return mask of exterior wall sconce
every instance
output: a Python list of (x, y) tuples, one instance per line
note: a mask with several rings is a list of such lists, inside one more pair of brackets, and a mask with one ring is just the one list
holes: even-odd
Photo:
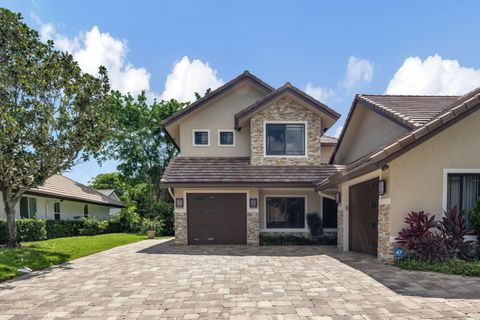
[(380, 195), (384, 195), (386, 192), (386, 181), (384, 180), (380, 180), (378, 186), (378, 194)]
[(183, 208), (184, 206), (184, 199), (182, 198), (176, 198), (175, 201), (175, 206), (178, 208)]
[(257, 198), (250, 198), (249, 200), (249, 204), (250, 208), (257, 208), (258, 204)]
[(341, 194), (340, 192), (336, 192), (335, 195), (335, 202), (338, 204), (342, 203), (341, 202)]

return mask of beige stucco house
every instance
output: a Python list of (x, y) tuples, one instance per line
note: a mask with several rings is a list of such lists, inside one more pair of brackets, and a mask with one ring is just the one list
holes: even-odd
[(315, 189), (322, 195), (336, 195), (338, 203), (338, 245), (343, 251), (351, 250), (376, 255), (382, 260), (391, 261), (397, 235), (404, 225), (405, 216), (412, 211), (426, 211), (440, 218), (443, 211), (455, 206), (467, 212), (472, 208), (480, 195), (480, 111), (480, 88), (464, 96), (403, 96), (357, 95), (353, 103), (330, 163), (346, 165), (344, 169), (317, 184)]
[[(108, 220), (120, 210), (124, 205), (120, 200), (113, 190), (95, 190), (75, 181), (61, 175), (54, 175), (46, 180), (42, 186), (30, 189), (24, 194), (16, 206), (16, 218), (32, 218), (52, 220), (80, 220), (87, 217), (94, 217), (100, 220)], [(5, 209), (2, 197), (0, 197), (0, 219), (6, 219)]]
[(169, 189), (175, 201), (175, 240), (177, 244), (258, 244), (260, 233), (291, 233), (303, 235), (309, 234), (306, 220), (308, 213), (315, 213), (321, 216), (327, 231), (336, 232), (337, 206), (331, 198), (322, 197), (314, 188), (314, 184), (337, 172), (342, 167), (327, 163), (335, 147), (336, 139), (323, 135), (340, 116), (337, 112), (288, 83), (276, 90), (249, 72), (244, 73), (163, 121), (164, 132), (170, 137), (179, 150), (179, 154), (168, 166), (161, 181), (161, 186)]

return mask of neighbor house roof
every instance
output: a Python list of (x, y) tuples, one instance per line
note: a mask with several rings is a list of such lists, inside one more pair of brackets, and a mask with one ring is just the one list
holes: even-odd
[(461, 97), (459, 96), (424, 96), (402, 95), (379, 95), (357, 94), (353, 102), (341, 133), (339, 137), (337, 145), (331, 157), (330, 162), (333, 162), (343, 140), (345, 134), (358, 103), (359, 104), (395, 123), (409, 130), (421, 127), (440, 113)]
[(279, 88), (271, 92), (253, 104), (235, 114), (235, 127), (238, 131), (239, 127), (240, 120), (251, 115), (275, 99), (280, 96), (287, 92), (298, 98), (308, 104), (312, 106), (316, 109), (324, 113), (335, 121), (341, 116), (338, 113), (319, 101), (302, 91), (287, 82), (286, 84)]
[(236, 185), (240, 184), (245, 185), (273, 185), (277, 186), (282, 185), (299, 185), (308, 187), (312, 187), (314, 182), (324, 179), (340, 170), (343, 166), (328, 165), (308, 166), (304, 165), (294, 166), (274, 166), (270, 165), (264, 166), (252, 166), (248, 157), (223, 158), (201, 157), (182, 157), (181, 156), (172, 160), (165, 171), (160, 184), (164, 187), (198, 184), (222, 185), (229, 184)]
[(251, 81), (268, 92), (270, 92), (275, 89), (248, 71), (244, 71), (244, 72), (235, 78), (216, 89), (212, 91), (208, 94), (185, 107), (164, 120), (160, 124), (165, 127), (182, 118), (192, 112), (203, 106), (207, 102), (211, 100), (232, 88), (243, 80), (247, 79)]
[(42, 196), (64, 200), (68, 200), (115, 207), (124, 207), (123, 203), (115, 200), (107, 196), (102, 193), (61, 175), (54, 175), (46, 180), (44, 184), (36, 188), (29, 189), (26, 193), (29, 194)]
[(115, 189), (93, 189), (98, 192), (99, 192), (108, 197), (110, 197), (113, 192), (115, 192)]
[(345, 167), (341, 172), (337, 173), (322, 181), (318, 182), (315, 186), (317, 190), (322, 190), (333, 186), (346, 180), (351, 179), (376, 169), (380, 168), (392, 160), (408, 151), (427, 140), (476, 111), (480, 108), (480, 88), (479, 88), (463, 96), (456, 99), (442, 111), (425, 123), (417, 128), (412, 130), (393, 142), (359, 159)]

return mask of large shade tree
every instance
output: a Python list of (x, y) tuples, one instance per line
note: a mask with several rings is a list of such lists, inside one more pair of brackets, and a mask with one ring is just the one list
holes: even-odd
[(22, 16), (0, 7), (0, 189), (2, 193), (7, 219), (10, 246), (18, 246), (15, 217), (15, 206), (26, 190), (43, 184), (47, 178), (70, 168), (78, 162), (96, 154), (109, 134), (111, 123), (108, 80), (105, 69), (101, 67), (97, 77), (83, 72), (70, 54), (55, 50), (52, 41), (42, 43), (37, 32), (22, 22)]

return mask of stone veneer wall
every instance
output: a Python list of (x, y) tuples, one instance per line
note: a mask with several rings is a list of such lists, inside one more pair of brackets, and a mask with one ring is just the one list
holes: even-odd
[(174, 213), (175, 221), (175, 245), (184, 245), (188, 244), (188, 237), (187, 220), (187, 216), (186, 212), (182, 211), (184, 212), (176, 212)]
[(390, 202), (385, 200), (383, 204), (382, 201), (387, 199), (380, 199), (379, 203), (378, 220), (378, 252), (377, 250), (378, 259), (388, 263), (392, 263), (394, 259), (393, 254), (393, 244), (390, 240), (390, 226), (389, 221), (390, 207)]
[[(304, 106), (290, 98), (284, 97), (274, 102), (270, 105), (266, 106), (253, 116), (250, 121), (251, 139), (251, 165), (319, 165), (321, 162), (321, 146), (320, 139), (322, 134), (321, 123), (321, 118), (308, 109)], [(264, 157), (264, 121), (307, 121), (307, 157)]]
[(337, 216), (337, 248), (343, 251), (344, 245), (343, 241), (344, 239), (344, 229), (343, 212), (341, 204), (338, 205)]
[(254, 212), (248, 212), (247, 210), (247, 244), (250, 245), (259, 245), (259, 213), (258, 211)]

